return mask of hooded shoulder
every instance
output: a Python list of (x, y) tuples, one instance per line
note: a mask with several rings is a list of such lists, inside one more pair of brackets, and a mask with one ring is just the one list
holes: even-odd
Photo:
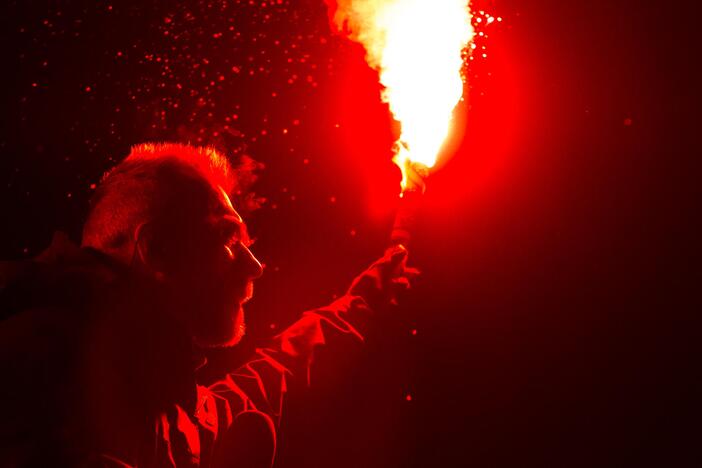
[(66, 429), (57, 422), (66, 419), (75, 406), (71, 402), (80, 397), (76, 378), (83, 342), (82, 335), (88, 324), (89, 305), (95, 296), (118, 276), (118, 269), (97, 252), (75, 246), (64, 234), (56, 234), (48, 249), (34, 259), (0, 263), (0, 373), (3, 377), (3, 384), (0, 388), (0, 400), (7, 402), (0, 428), (0, 460), (14, 459), (21, 465), (37, 450), (25, 450), (26, 440), (33, 440), (37, 449), (59, 453), (58, 449), (49, 446), (62, 439), (57, 435)]
[(64, 233), (56, 233), (49, 247), (32, 260), (8, 261), (0, 262), (0, 320), (5, 320), (24, 311), (40, 308), (54, 308), (69, 307), (74, 308), (83, 304), (97, 290), (110, 283), (119, 273), (120, 267), (100, 253), (91, 249), (80, 248), (71, 242)]

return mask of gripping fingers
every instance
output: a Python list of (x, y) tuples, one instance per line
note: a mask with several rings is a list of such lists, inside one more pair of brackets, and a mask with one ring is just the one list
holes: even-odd
[(404, 290), (410, 289), (411, 285), (409, 279), (405, 277), (399, 277), (392, 280), (392, 284), (399, 289)]
[(421, 271), (419, 269), (410, 267), (405, 267), (402, 274), (411, 280), (415, 279), (421, 275)]

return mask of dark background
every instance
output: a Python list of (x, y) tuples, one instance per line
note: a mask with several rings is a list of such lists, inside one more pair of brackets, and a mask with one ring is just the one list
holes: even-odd
[[(394, 316), (386, 317), (356, 366), (291, 403), (279, 441), (280, 467), (502, 466), (700, 466), (699, 362), (695, 346), (700, 334), (697, 238), (700, 142), (693, 130), (700, 121), (694, 15), (681, 4), (636, 2), (476, 1), (472, 7), (505, 19), (481, 28), (487, 59), (478, 54), (467, 66), (467, 102), (459, 105), (451, 158), (432, 176), (411, 256), (424, 275)], [(174, 140), (215, 145), (238, 160), (245, 154), (264, 164), (253, 190), (268, 202), (248, 216), (256, 251), (268, 269), (248, 310), (250, 336), (235, 356), (212, 356), (213, 367), (235, 361), (256, 342), (292, 322), (299, 311), (327, 302), (384, 249), (396, 201), (397, 174), (390, 161), (390, 147), (397, 128), (379, 100), (377, 76), (366, 67), (361, 49), (330, 33), (323, 1), (213, 2), (8, 2), (2, 7), (2, 132), (0, 136), (2, 258), (26, 258), (41, 252), (57, 228), (78, 239), (93, 184), (136, 143), (151, 140)]]

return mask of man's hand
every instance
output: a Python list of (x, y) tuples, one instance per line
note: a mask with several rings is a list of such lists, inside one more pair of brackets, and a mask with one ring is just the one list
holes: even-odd
[(382, 308), (388, 305), (396, 305), (399, 292), (409, 289), (411, 281), (419, 275), (419, 270), (406, 266), (408, 251), (401, 244), (387, 249), (384, 256), (375, 262), (365, 271), (354, 280), (348, 292), (352, 295), (361, 296), (372, 309)]

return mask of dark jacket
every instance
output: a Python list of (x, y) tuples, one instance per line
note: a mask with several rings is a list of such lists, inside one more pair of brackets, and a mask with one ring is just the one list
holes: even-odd
[(271, 466), (275, 452), (275, 440), (286, 392), (295, 380), (308, 384), (314, 377), (314, 357), (328, 346), (355, 347), (363, 340), (360, 330), (370, 311), (361, 297), (346, 295), (329, 306), (304, 313), (298, 321), (273, 339), (268, 347), (257, 349), (252, 359), (211, 386), (197, 385), (196, 369), (201, 363), (188, 336), (169, 321), (160, 304), (157, 287), (95, 251), (77, 247), (58, 234), (48, 250), (33, 260), (0, 264), (0, 373), (2, 380), (0, 395), (4, 410), (0, 426), (0, 466), (137, 466), (141, 467), (222, 466)]

